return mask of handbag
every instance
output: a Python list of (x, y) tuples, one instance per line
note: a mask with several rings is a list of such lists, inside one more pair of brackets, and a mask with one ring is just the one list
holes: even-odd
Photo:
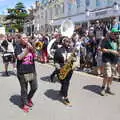
[(34, 73), (26, 73), (28, 74), (24, 74), (25, 81), (28, 82), (36, 79), (36, 74)]

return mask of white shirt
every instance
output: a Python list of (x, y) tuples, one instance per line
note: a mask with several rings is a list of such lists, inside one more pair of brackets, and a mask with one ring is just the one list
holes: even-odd
[(12, 42), (9, 42), (8, 40), (8, 47), (7, 52), (14, 52), (13, 41), (12, 39)]

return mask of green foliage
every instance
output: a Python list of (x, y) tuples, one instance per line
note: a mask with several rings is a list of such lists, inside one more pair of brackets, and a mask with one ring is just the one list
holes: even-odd
[(15, 9), (25, 9), (25, 8), (22, 2), (18, 2), (15, 6)]
[(28, 14), (23, 3), (19, 2), (15, 5), (15, 7), (14, 8), (10, 8), (6, 9), (8, 10), (8, 15), (6, 16), (6, 20), (10, 20), (10, 25), (11, 23), (10, 28), (10, 29), (14, 29), (15, 30), (16, 29), (20, 32), (22, 32), (23, 28), (24, 20), (28, 15)]

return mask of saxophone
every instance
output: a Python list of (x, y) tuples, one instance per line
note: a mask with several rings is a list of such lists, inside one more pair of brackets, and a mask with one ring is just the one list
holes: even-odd
[[(74, 50), (71, 55), (67, 61), (67, 63), (62, 67), (61, 68), (58, 74), (59, 75), (57, 75), (59, 80), (64, 80), (72, 69), (73, 65), (74, 59), (76, 56)], [(67, 36), (65, 37), (71, 38), (74, 32), (74, 27), (75, 27), (72, 21), (68, 19), (67, 19), (63, 21), (60, 28), (61, 34), (63, 36)]]
[(76, 56), (74, 51), (68, 59), (66, 64), (62, 67), (61, 68), (58, 74), (59, 81), (60, 80), (64, 80), (72, 69), (73, 65), (74, 59)]

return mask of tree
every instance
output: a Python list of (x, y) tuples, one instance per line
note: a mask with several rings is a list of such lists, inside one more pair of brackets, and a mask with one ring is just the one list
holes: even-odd
[(10, 20), (9, 27), (8, 29), (16, 30), (16, 28), (19, 32), (23, 32), (23, 27), (25, 18), (29, 15), (28, 14), (23, 3), (22, 2), (18, 2), (15, 6), (15, 8), (10, 8), (6, 9), (8, 10), (8, 15), (6, 16), (6, 20)]

